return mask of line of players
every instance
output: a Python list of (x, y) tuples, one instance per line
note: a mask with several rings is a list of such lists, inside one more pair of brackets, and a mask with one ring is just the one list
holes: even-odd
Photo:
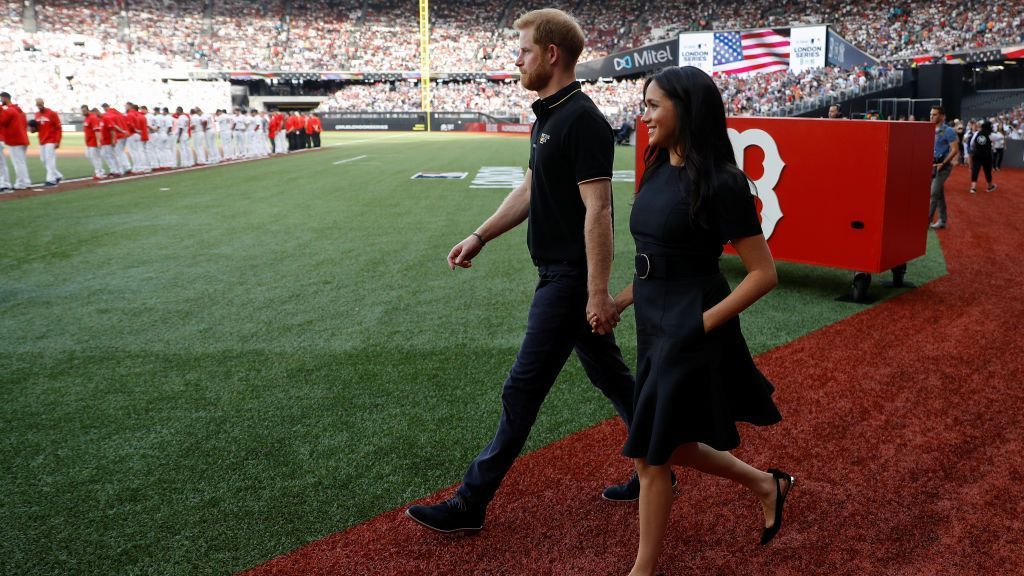
[[(293, 112), (287, 115), (275, 109), (268, 113), (253, 109), (247, 114), (237, 107), (231, 115), (225, 110), (217, 110), (212, 116), (197, 107), (186, 112), (179, 106), (173, 114), (166, 108), (155, 107), (151, 113), (147, 107), (128, 102), (123, 113), (107, 104), (102, 105), (102, 111), (82, 105), (87, 156), (94, 168), (94, 179), (125, 175), (219, 163), (223, 160), (250, 159), (285, 153), (306, 147), (319, 147), (322, 124), (318, 118), (307, 113)], [(221, 146), (216, 145), (218, 133)]]

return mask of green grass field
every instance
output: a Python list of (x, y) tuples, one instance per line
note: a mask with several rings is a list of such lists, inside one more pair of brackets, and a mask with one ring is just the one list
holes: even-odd
[[(525, 247), (525, 226), (488, 245), (471, 270), (448, 271), (444, 259), (449, 249), (492, 212), (507, 191), (468, 188), (481, 166), (525, 166), (529, 143), (521, 138), (432, 134), (326, 135), (327, 151), (125, 182), (0, 203), (0, 420), (4, 468), (0, 506), (0, 573), (52, 575), (223, 574), (238, 571), (459, 481), (467, 463), (490, 438), (499, 412), (500, 387), (518, 347), (536, 274)], [(833, 300), (848, 288), (851, 272), (780, 263), (780, 287), (742, 317), (751, 348), (759, 353), (864, 309)], [(614, 415), (573, 358), (548, 399), (528, 445), (530, 451)], [(628, 232), (630, 183), (615, 184), (617, 241), (613, 290), (629, 281), (633, 247)], [(946, 273), (934, 234), (927, 255), (911, 264), (907, 279), (920, 284)], [(634, 325), (628, 314), (617, 333), (630, 364), (635, 356)], [(468, 171), (466, 181), (409, 180), (418, 171)], [(727, 258), (723, 267), (734, 284), (743, 271), (737, 259)], [(617, 168), (632, 169), (631, 149), (619, 148)], [(898, 293), (874, 286), (873, 294), (886, 298)]]

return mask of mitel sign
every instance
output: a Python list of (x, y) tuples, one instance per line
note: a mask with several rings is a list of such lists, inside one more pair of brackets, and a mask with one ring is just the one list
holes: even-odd
[(664, 48), (658, 49), (651, 48), (638, 50), (620, 57), (613, 57), (613, 64), (616, 71), (637, 68), (644, 68), (659, 65), (662, 67), (670, 65), (675, 65), (675, 60), (672, 54), (671, 46), (665, 46)]
[(577, 66), (576, 73), (577, 78), (587, 80), (594, 80), (601, 78), (635, 75), (659, 70), (666, 67), (678, 65), (678, 47), (676, 39), (647, 45), (639, 48), (583, 63)]

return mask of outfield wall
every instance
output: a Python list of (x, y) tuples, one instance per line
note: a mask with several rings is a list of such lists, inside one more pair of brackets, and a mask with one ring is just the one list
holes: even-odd
[[(324, 131), (426, 131), (426, 113), (417, 111), (410, 112), (340, 112), (319, 114)], [(477, 113), (467, 112), (432, 112), (430, 116), (430, 127), (432, 131), (463, 131), (507, 133), (529, 133), (529, 125), (521, 123), (518, 118), (497, 118)]]

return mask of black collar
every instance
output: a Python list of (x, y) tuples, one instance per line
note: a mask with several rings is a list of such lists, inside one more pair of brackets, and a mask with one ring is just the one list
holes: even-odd
[(565, 102), (571, 96), (577, 92), (581, 91), (581, 83), (578, 81), (574, 81), (561, 89), (551, 96), (537, 100), (532, 104), (532, 108), (538, 117), (549, 112)]

